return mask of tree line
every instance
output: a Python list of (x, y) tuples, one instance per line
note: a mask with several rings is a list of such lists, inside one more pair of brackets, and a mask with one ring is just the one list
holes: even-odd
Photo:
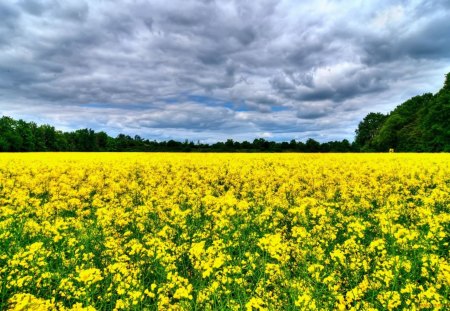
[(360, 123), (356, 132), (355, 144), (356, 148), (364, 152), (386, 151), (392, 148), (396, 151), (403, 152), (450, 152), (450, 72), (446, 77), (444, 85), (440, 91), (435, 94), (428, 93), (418, 96), (413, 97), (397, 107), (391, 112), (385, 115), (380, 113), (369, 113)]
[(257, 138), (250, 142), (246, 141), (241, 142), (230, 139), (212, 144), (196, 143), (186, 140), (182, 142), (173, 140), (163, 141), (148, 140), (137, 135), (133, 137), (123, 134), (113, 137), (102, 131), (98, 132), (87, 128), (69, 132), (60, 131), (49, 125), (40, 125), (22, 120), (16, 120), (7, 116), (0, 117), (0, 151), (7, 152), (60, 151), (75, 151), (84, 152), (97, 151), (120, 152), (124, 151), (157, 152), (386, 152), (391, 149), (402, 152), (450, 152), (450, 72), (446, 77), (443, 88), (435, 95), (429, 93), (413, 97), (397, 107), (390, 114), (374, 113), (369, 113), (359, 124), (355, 132), (355, 140), (351, 143), (346, 140), (321, 143), (311, 138), (305, 142), (293, 140), (289, 142), (279, 142), (269, 141), (262, 138)]
[(94, 151), (121, 152), (125, 151), (130, 152), (136, 151), (145, 152), (355, 152), (354, 146), (348, 140), (336, 141), (321, 143), (313, 139), (309, 139), (305, 142), (293, 140), (289, 142), (279, 142), (269, 141), (262, 138), (255, 139), (251, 142), (247, 141), (240, 142), (229, 139), (227, 141), (208, 144), (186, 140), (182, 142), (173, 140), (163, 141), (148, 140), (137, 135), (133, 137), (123, 134), (112, 137), (103, 131), (97, 132), (91, 129), (81, 129), (70, 132), (60, 131), (49, 125), (38, 125), (33, 122), (27, 122), (23, 120), (16, 120), (4, 115), (0, 120), (0, 151), (7, 152), (66, 151), (90, 152)]

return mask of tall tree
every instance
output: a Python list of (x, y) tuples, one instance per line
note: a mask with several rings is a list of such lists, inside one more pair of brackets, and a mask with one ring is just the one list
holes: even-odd
[(30, 152), (31, 151), (35, 151), (35, 139), (32, 128), (29, 123), (26, 122), (22, 120), (18, 120), (17, 123), (16, 128), (17, 134), (21, 136), (22, 140), (22, 147), (20, 151)]
[(307, 152), (319, 152), (321, 146), (319, 142), (311, 138), (309, 138), (306, 142), (305, 147)]
[(369, 113), (359, 124), (355, 132), (356, 134), (355, 142), (357, 146), (363, 150), (367, 150), (368, 151), (372, 150), (374, 146), (373, 146), (372, 142), (374, 138), (377, 134), (387, 117), (387, 116), (381, 113)]

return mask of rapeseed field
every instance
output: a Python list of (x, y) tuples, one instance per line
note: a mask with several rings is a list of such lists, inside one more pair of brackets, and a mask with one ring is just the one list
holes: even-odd
[(450, 154), (158, 154), (44, 153), (40, 154), (0, 154), (0, 309), (23, 310), (376, 310), (448, 310), (450, 306)]

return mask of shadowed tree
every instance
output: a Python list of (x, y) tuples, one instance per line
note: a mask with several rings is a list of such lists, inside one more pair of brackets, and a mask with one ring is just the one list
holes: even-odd
[(317, 141), (311, 138), (309, 138), (306, 142), (305, 147), (307, 152), (319, 152), (320, 150), (320, 143)]
[(381, 113), (369, 113), (359, 124), (355, 132), (356, 134), (355, 143), (361, 150), (366, 151), (373, 151), (373, 147), (372, 141), (380, 129), (387, 117), (387, 116)]
[(427, 147), (427, 151), (435, 152), (438, 151), (443, 151), (450, 152), (450, 74), (447, 74), (444, 88), (440, 90), (431, 103), (423, 120), (423, 128), (426, 129), (425, 135), (425, 140)]

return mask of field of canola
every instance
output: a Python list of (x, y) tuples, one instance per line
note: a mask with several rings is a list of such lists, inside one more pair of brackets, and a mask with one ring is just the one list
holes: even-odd
[(450, 154), (131, 154), (45, 153), (41, 154), (0, 154), (0, 309), (25, 310), (345, 310), (448, 310), (450, 306)]

